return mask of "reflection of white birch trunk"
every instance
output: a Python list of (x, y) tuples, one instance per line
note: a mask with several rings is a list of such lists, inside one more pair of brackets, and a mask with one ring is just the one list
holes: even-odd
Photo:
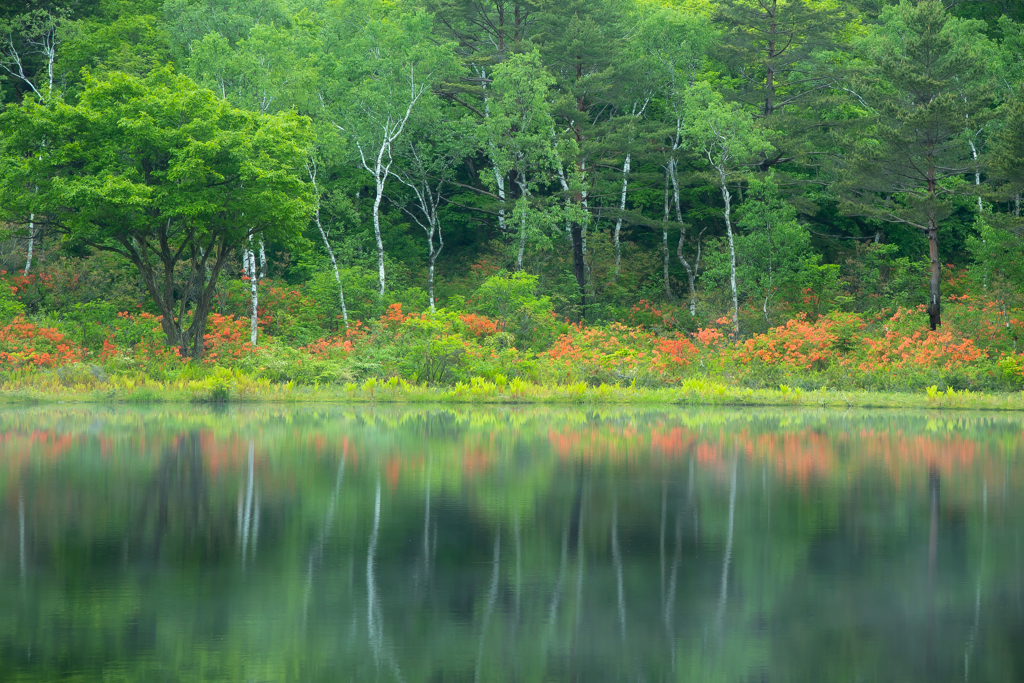
[(576, 536), (577, 540), (576, 554), (577, 566), (576, 595), (575, 594), (576, 607), (574, 623), (574, 631), (578, 630), (582, 609), (582, 594), (585, 560), (583, 530), (583, 522), (585, 514), (585, 506), (581, 504), (578, 524)]
[(613, 507), (611, 537), (612, 551), (614, 568), (616, 576), (617, 598), (617, 604), (621, 638), (624, 644), (626, 633), (626, 617), (624, 592), (622, 559), (619, 545), (618, 530), (617, 503), (617, 497), (613, 499)]
[(543, 640), (543, 645), (545, 652), (549, 649), (551, 639), (557, 620), (558, 611), (564, 587), (568, 556), (568, 540), (570, 528), (570, 520), (567, 518), (563, 533), (562, 545), (559, 571), (549, 606), (548, 620), (547, 627)]
[(308, 618), (308, 608), (311, 597), (314, 559), (322, 558), (326, 539), (332, 529), (340, 488), (343, 480), (346, 457), (343, 453), (338, 469), (334, 494), (331, 499), (323, 524), (315, 545), (309, 554), (307, 562), (307, 578), (304, 592), (302, 625), (305, 630)]
[(379, 477), (376, 486), (373, 523), (368, 547), (366, 571), (367, 597), (367, 619), (369, 639), (376, 664), (380, 665), (382, 654), (383, 627), (378, 613), (377, 592), (375, 577), (375, 555), (378, 538), (380, 518), (381, 492)]
[(19, 494), (18, 504), (19, 520), (19, 561), (20, 576), (23, 582), (26, 577), (26, 563), (25, 540), (25, 516), (23, 495)]
[(514, 526), (515, 559), (516, 579), (515, 604), (516, 619), (518, 623), (521, 611), (522, 579), (522, 567), (520, 527), (518, 511), (516, 511), (513, 518)]
[(677, 510), (675, 530), (675, 542), (673, 558), (669, 576), (668, 589), (664, 603), (663, 611), (667, 640), (670, 649), (673, 671), (675, 667), (675, 658), (676, 652), (674, 630), (674, 608), (676, 597), (678, 571), (681, 561), (682, 510)]
[(976, 641), (980, 627), (980, 609), (982, 582), (985, 565), (987, 533), (987, 479), (983, 483), (983, 525), (980, 558), (976, 587), (974, 621), (964, 653), (964, 680), (969, 681), (969, 664), (975, 648)]
[(716, 620), (717, 628), (721, 629), (727, 599), (728, 587), (728, 576), (731, 560), (733, 541), (734, 520), (737, 478), (738, 458), (734, 457), (733, 462), (730, 488), (728, 526), (726, 545), (721, 579), (720, 592)]
[[(248, 474), (242, 520), (242, 536), (241, 559), (243, 570), (246, 566), (248, 545), (252, 537), (253, 552), (255, 552), (255, 536), (258, 529), (258, 511), (255, 515), (255, 523), (253, 523), (254, 504), (258, 504), (258, 496), (254, 499), (254, 442), (250, 440), (248, 458)], [(252, 534), (249, 533), (252, 527)]]
[(663, 480), (659, 541), (660, 581), (660, 597), (664, 602), (665, 596), (666, 559), (665, 556), (665, 540), (667, 509), (667, 480)]
[(481, 670), (483, 658), (486, 632), (494, 609), (497, 597), (500, 562), (500, 528), (495, 538), (492, 565), (492, 578), (488, 589), (487, 600), (481, 626), (480, 639), (474, 679), (476, 683), (481, 680)]

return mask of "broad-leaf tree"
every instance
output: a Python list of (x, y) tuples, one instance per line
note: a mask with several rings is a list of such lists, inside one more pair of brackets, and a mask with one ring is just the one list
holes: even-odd
[(311, 143), (307, 120), (289, 112), (272, 116), (237, 109), (167, 67), (143, 79), (116, 72), (89, 81), (77, 104), (57, 102), (46, 108), (31, 101), (0, 114), (0, 164), (0, 207), (15, 215), (33, 213), (75, 242), (122, 255), (134, 264), (159, 314), (168, 343), (180, 349), (183, 356), (199, 359), (203, 354), (205, 328), (220, 274), (234, 251), (265, 235), (285, 240), (298, 235), (308, 222), (313, 206), (302, 166)]

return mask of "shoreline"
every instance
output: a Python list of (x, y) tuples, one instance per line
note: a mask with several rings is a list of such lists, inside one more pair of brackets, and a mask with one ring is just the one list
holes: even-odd
[(214, 380), (161, 381), (144, 378), (117, 377), (90, 385), (63, 386), (58, 382), (32, 382), (0, 387), (0, 405), (53, 404), (248, 404), (275, 403), (511, 405), (632, 405), (900, 409), (946, 409), (988, 411), (1024, 411), (1024, 391), (1008, 392), (939, 391), (934, 386), (920, 392), (848, 391), (827, 388), (808, 390), (797, 388), (755, 389), (738, 387), (712, 380), (693, 379), (672, 388), (641, 388), (633, 386), (575, 384), (547, 386), (518, 381), (497, 384), (478, 378), (451, 386), (433, 387), (411, 384), (403, 380), (367, 381), (360, 384), (317, 386), (276, 383), (235, 374)]

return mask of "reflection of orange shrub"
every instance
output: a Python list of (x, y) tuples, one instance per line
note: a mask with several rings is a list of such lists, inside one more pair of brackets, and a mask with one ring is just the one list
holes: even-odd
[(85, 349), (66, 338), (63, 334), (52, 328), (42, 327), (28, 322), (19, 316), (6, 326), (0, 329), (0, 362), (9, 367), (35, 366), (40, 367), (55, 367), (68, 363), (81, 362), (85, 357)]

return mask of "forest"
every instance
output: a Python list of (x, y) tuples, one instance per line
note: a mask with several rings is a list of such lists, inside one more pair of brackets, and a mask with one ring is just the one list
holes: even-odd
[(10, 0), (0, 16), (0, 386), (93, 391), (171, 382), (198, 383), (225, 399), (246, 386), (336, 386), (373, 397), (375, 387), (481, 387), (498, 394), (527, 386), (676, 388), (711, 380), (746, 389), (907, 391), (949, 396), (968, 391), (1009, 392), (1024, 388), (1024, 349), (1018, 348), (1024, 289), (1021, 205), (1024, 174), (1024, 4), (1013, 1), (733, 0)]

